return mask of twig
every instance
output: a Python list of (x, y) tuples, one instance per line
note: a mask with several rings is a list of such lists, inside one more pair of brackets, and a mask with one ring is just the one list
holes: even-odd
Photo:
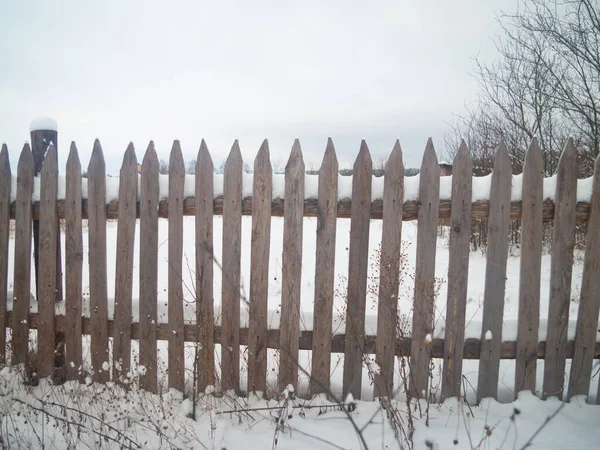
[(556, 417), (561, 410), (565, 407), (566, 403), (563, 402), (550, 416), (547, 416), (545, 420), (538, 428), (525, 444), (521, 449), (521, 450), (525, 449), (533, 444), (533, 441), (542, 430), (547, 426), (550, 421)]

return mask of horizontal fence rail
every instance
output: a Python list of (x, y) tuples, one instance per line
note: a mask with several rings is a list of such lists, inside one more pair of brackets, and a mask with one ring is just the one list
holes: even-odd
[[(9, 357), (11, 365), (29, 361), (29, 330), (37, 330), (37, 368), (41, 376), (50, 376), (58, 360), (53, 336), (65, 336), (66, 379), (81, 379), (82, 335), (90, 335), (93, 381), (104, 383), (131, 369), (132, 340), (140, 341), (141, 387), (158, 393), (157, 340), (168, 341), (168, 387), (185, 390), (184, 342), (199, 343), (194, 376), (199, 392), (214, 384), (219, 389), (241, 391), (240, 346), (248, 346), (248, 391), (266, 391), (267, 349), (279, 349), (277, 391), (299, 384), (299, 350), (312, 350), (310, 393), (328, 392), (332, 353), (344, 353), (342, 392), (360, 399), (365, 355), (375, 355), (374, 389), (377, 396), (394, 396), (395, 357), (410, 358), (410, 396), (427, 398), (431, 358), (442, 359), (441, 398), (461, 395), (463, 359), (480, 359), (477, 399), (498, 396), (500, 360), (515, 359), (515, 395), (522, 390), (536, 390), (538, 360), (546, 360), (541, 395), (567, 399), (588, 393), (595, 359), (600, 359), (600, 342), (596, 342), (600, 299), (600, 157), (596, 162), (590, 201), (576, 201), (577, 177), (576, 150), (572, 139), (567, 141), (557, 169), (554, 200), (544, 200), (541, 150), (534, 138), (526, 154), (520, 200), (511, 202), (511, 169), (506, 147), (499, 145), (488, 200), (471, 201), (474, 182), (471, 155), (464, 141), (454, 158), (451, 199), (439, 199), (440, 168), (431, 139), (427, 144), (420, 172), (419, 201), (406, 199), (401, 145), (397, 141), (385, 166), (383, 198), (372, 201), (372, 159), (364, 140), (353, 167), (352, 191), (348, 198), (338, 199), (338, 161), (332, 141), (328, 141), (320, 172), (317, 198), (304, 199), (305, 167), (299, 141), (295, 140), (285, 172), (284, 198), (272, 200), (273, 177), (267, 140), (262, 145), (254, 163), (253, 197), (243, 197), (243, 160), (236, 140), (224, 166), (223, 195), (213, 198), (213, 161), (203, 140), (197, 157), (194, 196), (185, 197), (185, 167), (179, 141), (173, 143), (169, 163), (168, 198), (160, 199), (159, 163), (151, 141), (139, 170), (133, 144), (125, 152), (119, 180), (119, 200), (107, 201), (105, 157), (97, 140), (88, 167), (88, 199), (82, 199), (82, 170), (76, 146), (71, 145), (66, 174), (66, 200), (56, 200), (58, 173), (56, 150), (51, 144), (41, 172), (40, 201), (32, 202), (34, 179), (32, 151), (25, 145), (16, 170), (16, 192), (11, 192), (12, 175), (6, 145), (0, 153), (0, 319), (12, 332)], [(465, 338), (470, 239), (473, 220), (486, 220), (489, 239), (480, 339)], [(403, 221), (418, 220), (412, 326), (413, 336), (405, 336), (397, 326), (398, 307)], [(502, 336), (510, 220), (521, 220), (521, 244), (517, 340), (505, 341)], [(301, 331), (300, 313), (304, 244), (303, 217), (317, 217), (315, 273), (313, 331)], [(332, 330), (337, 222), (338, 218), (350, 218), (344, 335)], [(438, 223), (449, 225), (449, 268), (443, 339), (433, 338), (435, 313), (435, 267)], [(283, 217), (279, 329), (267, 329), (271, 217)], [(371, 219), (382, 220), (376, 336), (366, 333), (366, 307)], [(576, 222), (588, 222), (578, 316), (574, 340), (567, 339)], [(543, 222), (553, 222), (550, 294), (547, 342), (539, 342), (542, 232)], [(194, 229), (194, 286), (184, 286), (195, 294), (195, 323), (184, 321), (183, 216), (195, 216)], [(158, 275), (158, 218), (168, 218), (168, 322), (162, 324), (157, 317)], [(64, 316), (55, 313), (56, 290), (57, 218), (65, 220), (66, 275)], [(32, 220), (40, 220), (41, 285), (37, 292), (38, 312), (31, 313)], [(251, 258), (248, 328), (241, 326), (241, 243), (250, 244)], [(90, 317), (82, 317), (83, 218), (88, 220), (88, 241)], [(213, 215), (223, 215), (221, 280), (213, 274)], [(117, 261), (107, 261), (106, 221), (117, 219)], [(108, 320), (107, 264), (116, 265), (114, 320)], [(140, 293), (132, 290), (136, 223), (139, 218)], [(14, 239), (12, 311), (7, 311), (9, 239)], [(213, 299), (216, 280), (222, 290), (222, 315), (217, 326)], [(241, 225), (243, 215), (252, 216), (252, 236), (242, 236)], [(140, 322), (132, 323), (132, 299), (139, 296)], [(567, 392), (563, 392), (566, 359), (572, 360)], [(216, 374), (215, 344), (221, 344), (219, 381)], [(0, 361), (6, 361), (6, 334), (0, 340)], [(10, 237), (11, 220), (16, 230)]]

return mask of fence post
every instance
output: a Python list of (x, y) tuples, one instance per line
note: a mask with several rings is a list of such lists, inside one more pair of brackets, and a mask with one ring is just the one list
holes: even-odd
[[(56, 150), (56, 158), (58, 161), (58, 138), (57, 125), (55, 120), (50, 118), (38, 118), (31, 121), (30, 126), (30, 133), (34, 166), (34, 176), (39, 176), (44, 162), (45, 157), (50, 145), (53, 144)], [(56, 269), (55, 301), (59, 302), (63, 299), (62, 280), (61, 243), (60, 222), (57, 222)], [(35, 271), (36, 299), (38, 297), (39, 291), (39, 219), (33, 219), (33, 230), (34, 244), (33, 248)], [(55, 338), (55, 367), (61, 367), (64, 365), (64, 333), (56, 333)]]

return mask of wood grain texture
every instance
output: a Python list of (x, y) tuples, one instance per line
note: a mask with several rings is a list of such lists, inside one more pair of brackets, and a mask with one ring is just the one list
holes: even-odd
[(5, 348), (6, 350), (6, 334), (5, 329), (8, 324), (6, 319), (8, 286), (8, 262), (9, 254), (8, 250), (10, 229), (10, 221), (11, 171), (7, 145), (3, 143), (0, 153), (0, 326), (4, 328), (0, 332), (0, 365), (6, 362)]
[(555, 396), (562, 398), (565, 374), (565, 347), (567, 339), (573, 259), (573, 253), (575, 241), (575, 211), (578, 169), (577, 164), (577, 153), (572, 139), (569, 138), (560, 158), (557, 171), (555, 202), (555, 220), (553, 226), (550, 283), (550, 294), (548, 314), (547, 343), (547, 350), (544, 371), (543, 396)]
[(331, 347), (333, 303), (335, 280), (335, 259), (337, 216), (338, 173), (338, 162), (333, 143), (329, 137), (319, 173), (318, 186), (318, 207), (316, 241), (314, 312), (313, 317), (313, 324), (314, 338), (313, 342), (310, 393), (314, 394), (326, 392), (329, 388), (331, 369)]
[(198, 381), (197, 386), (199, 392), (204, 392), (207, 386), (215, 386), (214, 336), (213, 265), (213, 167), (213, 162), (205, 142), (202, 140), (196, 161), (195, 195), (198, 200), (197, 205), (195, 223), (196, 243), (196, 301), (199, 350), (198, 355)]
[(131, 368), (131, 337), (130, 333), (132, 317), (133, 275), (133, 266), (135, 241), (137, 191), (138, 181), (137, 160), (133, 144), (130, 143), (125, 153), (120, 171), (119, 184), (119, 214), (117, 232), (117, 243), (114, 315), (115, 326), (113, 336), (113, 377), (117, 380), (127, 375)]
[[(508, 241), (510, 220), (509, 216), (511, 193), (512, 170), (508, 153), (502, 141), (496, 154), (494, 170), (492, 176), (490, 192), (490, 210), (488, 226), (488, 247), (487, 252), (481, 339), (482, 345), (479, 368), (477, 394), (478, 401), (486, 397), (497, 398), (502, 331), (508, 250)], [(492, 335), (491, 339), (486, 339), (486, 335), (489, 330)]]
[(94, 381), (103, 383), (109, 381), (110, 375), (109, 370), (104, 370), (103, 365), (109, 362), (108, 351), (108, 342), (109, 338), (108, 325), (107, 286), (107, 258), (106, 251), (107, 247), (106, 234), (106, 175), (105, 162), (100, 142), (96, 139), (88, 168), (88, 191), (89, 213), (88, 227), (89, 245), (89, 276), (90, 310), (92, 330), (91, 337), (91, 359)]
[[(593, 364), (595, 343), (598, 329), (598, 317), (600, 310), (600, 275), (600, 157), (597, 157), (595, 164), (591, 203), (591, 213), (587, 227), (586, 246), (578, 312), (575, 339), (575, 347), (569, 380), (568, 399), (576, 395), (588, 395), (589, 391)], [(600, 396), (596, 396), (596, 401), (600, 403)]]
[(379, 272), (380, 276), (377, 322), (377, 330), (376, 361), (379, 366), (379, 373), (375, 373), (375, 396), (393, 398), (394, 390), (395, 349), (397, 330), (399, 277), (401, 252), (402, 211), (404, 188), (404, 169), (399, 141), (396, 142), (384, 168), (384, 189), (382, 234)]
[(66, 317), (67, 325), (65, 333), (65, 341), (66, 373), (69, 380), (83, 379), (82, 374), (82, 286), (83, 252), (82, 223), (82, 187), (81, 166), (77, 149), (72, 142), (67, 162), (66, 171), (66, 190), (65, 201), (68, 206), (66, 213), (65, 248), (65, 287)]
[(242, 186), (242, 175), (243, 163), (238, 141), (236, 140), (226, 161), (224, 171), (223, 235), (222, 255), (222, 328), (223, 338), (221, 348), (221, 385), (223, 391), (232, 390), (236, 392), (240, 391), (239, 374), (240, 360), (239, 341), (240, 315), (241, 246)]
[(364, 329), (366, 298), (366, 291), (368, 264), (371, 190), (372, 172), (372, 161), (366, 142), (363, 140), (353, 168), (352, 193), (352, 212), (350, 233), (346, 323), (346, 340), (343, 371), (343, 385), (342, 389), (344, 399), (350, 392), (356, 400), (361, 398), (362, 374), (364, 347)]
[(270, 250), (271, 211), (272, 187), (272, 169), (270, 161), (268, 143), (266, 139), (261, 146), (254, 162), (253, 197), (250, 280), (249, 330), (250, 334), (248, 346), (248, 383), (247, 392), (266, 392), (267, 352), (267, 342), (268, 286), (268, 265)]
[(525, 158), (525, 164), (523, 170), (522, 199), (521, 250), (519, 292), (519, 306), (517, 336), (517, 346), (515, 384), (515, 399), (519, 391), (528, 390), (535, 392), (536, 388), (537, 345), (539, 324), (542, 232), (543, 164), (541, 150), (535, 137), (531, 143)]
[(452, 204), (449, 247), (448, 291), (446, 309), (445, 343), (442, 379), (442, 398), (460, 396), (461, 390), (463, 350), (465, 330), (465, 322), (470, 244), (472, 186), (472, 163), (469, 151), (463, 140), (453, 162), (452, 185)]
[(39, 318), (37, 348), (37, 370), (39, 378), (46, 378), (54, 373), (55, 338), (54, 322), (56, 289), (56, 259), (58, 222), (56, 214), (56, 201), (58, 186), (58, 168), (56, 150), (55, 146), (51, 144), (41, 170), (40, 191), (39, 263), (38, 298), (38, 312)]
[(282, 268), (282, 285), (280, 331), (280, 355), (278, 385), (278, 392), (281, 393), (289, 383), (296, 389), (298, 382), (301, 290), (301, 283), (303, 232), (304, 173), (305, 167), (299, 141), (296, 139), (292, 148), (290, 156), (285, 169), (285, 201), (286, 205), (284, 213)]
[(32, 154), (29, 145), (25, 144), (20, 156), (17, 168), (17, 181), (15, 227), (14, 273), (13, 294), (12, 335), (12, 351), (11, 364), (13, 365), (27, 362), (28, 354), (29, 325), (28, 321), (30, 304), (32, 233), (31, 198), (33, 191), (33, 174), (34, 166)]
[(437, 220), (439, 205), (440, 172), (438, 162), (431, 137), (427, 143), (421, 166), (419, 185), (419, 197), (421, 201), (418, 216), (417, 247), (415, 274), (410, 370), (410, 391), (412, 396), (416, 398), (427, 398), (429, 383), (429, 370), (431, 355), (433, 330), (434, 322), (435, 290), (435, 266), (437, 231)]
[(140, 387), (145, 390), (157, 394), (157, 338), (158, 252), (158, 213), (159, 191), (159, 164), (153, 141), (148, 144), (142, 163), (140, 193), (140, 263), (139, 276), (140, 284), (139, 288), (140, 346), (140, 364), (146, 367), (146, 374), (140, 377)]
[(185, 387), (184, 354), (184, 327), (182, 266), (183, 248), (183, 208), (185, 169), (183, 157), (179, 141), (175, 140), (172, 147), (169, 163), (169, 209), (170, 213), (168, 227), (169, 244), (168, 253), (168, 292), (169, 296), (168, 307), (168, 319), (170, 330), (168, 353), (168, 381), (169, 387), (184, 393)]
[[(473, 338), (466, 338), (463, 353), (463, 359), (475, 360), (479, 359), (481, 344), (479, 339)], [(501, 347), (501, 360), (514, 360), (517, 353), (517, 343), (513, 341), (503, 341)], [(411, 349), (411, 338), (398, 338), (396, 342), (396, 357), (409, 357)], [(344, 353), (346, 339), (344, 334), (334, 334), (331, 338), (332, 353)], [(302, 330), (300, 334), (299, 345), (300, 350), (312, 350), (313, 331)], [(444, 340), (435, 338), (431, 345), (431, 358), (442, 358), (444, 353)], [(275, 329), (268, 329), (267, 342), (268, 348), (279, 349), (280, 331)], [(184, 329), (185, 342), (197, 342), (197, 328), (195, 324), (185, 324)], [(376, 342), (376, 335), (365, 335), (364, 348), (366, 354), (375, 354)], [(165, 323), (159, 323), (156, 328), (158, 340), (167, 341), (170, 333), (169, 325)], [(55, 330), (62, 333), (66, 326), (65, 316), (59, 315), (55, 319)], [(544, 360), (546, 349), (546, 342), (538, 342), (536, 348), (537, 359)], [(222, 327), (214, 326), (214, 344), (222, 344)], [(247, 345), (249, 333), (248, 328), (240, 328), (240, 345)], [(83, 317), (82, 321), (83, 327), (83, 334), (88, 335), (92, 332), (90, 319)], [(140, 339), (140, 323), (133, 323), (131, 330), (132, 339)], [(37, 329), (39, 319), (37, 313), (30, 313), (29, 320), (31, 329)], [(572, 358), (574, 353), (574, 341), (567, 341), (566, 354), (567, 359)], [(596, 343), (594, 350), (594, 360), (600, 360), (600, 343)], [(113, 332), (114, 323), (111, 319), (108, 323), (109, 334)], [(13, 312), (9, 310), (6, 315), (10, 324), (13, 319)]]

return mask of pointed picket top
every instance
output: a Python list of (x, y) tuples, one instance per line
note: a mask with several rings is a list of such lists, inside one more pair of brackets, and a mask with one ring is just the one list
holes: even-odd
[(69, 168), (73, 166), (78, 167), (78, 171), (81, 172), (81, 166), (77, 148), (76, 144), (73, 140), (70, 145), (69, 156), (68, 154), (67, 165), (67, 172), (69, 172)]
[(271, 167), (270, 159), (270, 155), (268, 141), (266, 138), (261, 145), (254, 162), (254, 171), (256, 172), (261, 167), (267, 165)]
[(353, 168), (353, 175), (360, 169), (361, 165), (366, 164), (370, 166), (372, 165), (371, 155), (369, 149), (365, 140), (363, 139), (361, 142), (360, 150), (355, 160)]
[(439, 167), (438, 159), (435, 150), (431, 136), (427, 142), (422, 161), (421, 172), (426, 169), (430, 167)]
[(93, 148), (88, 167), (88, 173), (90, 173), (91, 169), (99, 165), (103, 167), (105, 166), (105, 162), (101, 145), (99, 140), (96, 138)]
[(332, 139), (329, 136), (327, 143), (326, 149), (323, 157), (322, 162), (319, 173), (327, 171), (332, 170), (337, 174), (339, 166), (337, 157)]
[(563, 170), (570, 164), (576, 165), (577, 152), (574, 143), (573, 138), (570, 137), (566, 142), (558, 162), (557, 171), (558, 173), (561, 169)]
[(396, 140), (395, 144), (389, 157), (385, 165), (384, 170), (384, 174), (392, 174), (398, 172), (403, 172), (404, 166), (403, 168), (402, 152), (399, 140)]
[(291, 151), (290, 156), (286, 165), (285, 172), (286, 174), (293, 170), (298, 170), (304, 173), (304, 165), (303, 156), (300, 144), (299, 139), (295, 138)]
[(470, 161), (471, 157), (470, 152), (466, 143), (463, 138), (461, 142), (460, 146), (454, 158), (453, 163), (453, 167), (463, 161), (466, 160)]
[(531, 141), (530, 145), (525, 156), (523, 172), (525, 172), (525, 167), (529, 164), (542, 172), (544, 171), (543, 164), (543, 159), (541, 149), (540, 149), (537, 137), (533, 137)]
[(510, 171), (512, 172), (510, 159), (504, 140), (501, 140), (496, 154), (494, 167), (494, 171)]
[(180, 144), (180, 140), (174, 140), (171, 151), (170, 155), (169, 166), (169, 173), (175, 172), (180, 175), (185, 173), (185, 168), (184, 161)]
[(236, 139), (233, 144), (229, 154), (225, 163), (225, 167), (226, 169), (229, 165), (233, 165), (238, 164), (242, 167), (242, 158), (238, 140)]
[(137, 159), (133, 143), (130, 142), (125, 152), (121, 168), (121, 173), (128, 168), (133, 167), (137, 172)]
[(8, 148), (6, 144), (2, 144), (2, 147), (0, 151), (0, 177), (9, 176), (11, 173), (10, 163), (8, 153)]
[(51, 175), (58, 174), (58, 170), (57, 153), (55, 146), (52, 144), (50, 144), (43, 163), (41, 174), (45, 173)]
[(206, 143), (204, 139), (202, 139), (201, 142), (196, 161), (196, 165), (195, 172), (197, 175), (203, 173), (203, 168), (208, 166), (210, 170), (206, 169), (206, 173), (211, 173), (212, 175), (213, 169), (213, 162)]
[(147, 173), (146, 168), (153, 171), (154, 170), (158, 171), (158, 159), (154, 143), (153, 141), (150, 141), (147, 148), (142, 161), (142, 173)]

